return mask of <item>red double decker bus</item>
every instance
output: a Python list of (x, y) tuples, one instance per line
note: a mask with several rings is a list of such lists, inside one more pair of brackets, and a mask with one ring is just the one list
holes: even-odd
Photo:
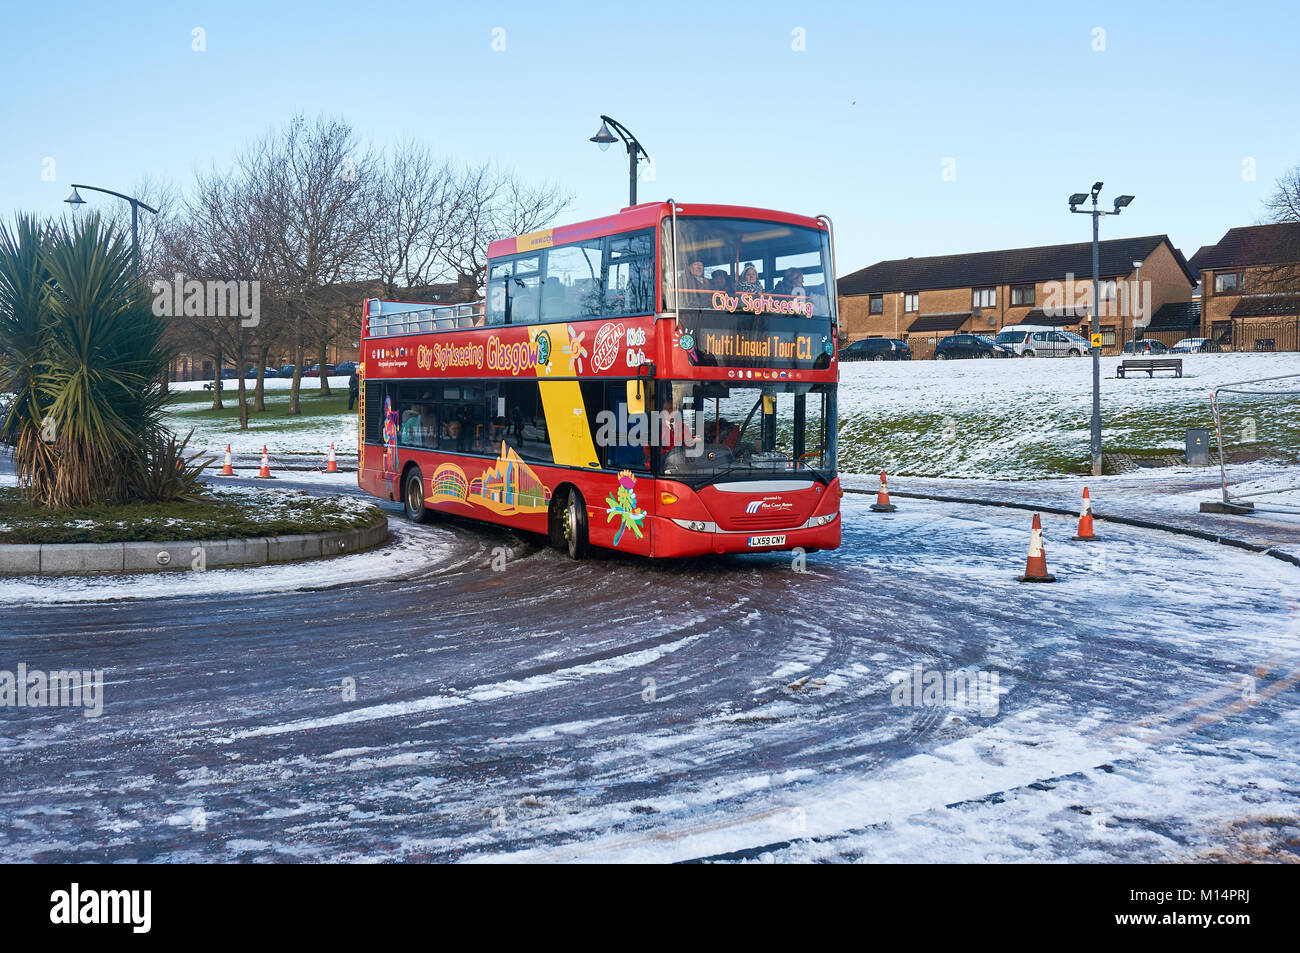
[(364, 303), (358, 483), (371, 494), (403, 502), (408, 517), (423, 521), (449, 512), (540, 533), (577, 559), (596, 545), (655, 557), (837, 547), (841, 537), (836, 452), (837, 324), (831, 221), (746, 207), (668, 203), (637, 204), (609, 217), (493, 242), (489, 247), (484, 301), (451, 306), (369, 300)]

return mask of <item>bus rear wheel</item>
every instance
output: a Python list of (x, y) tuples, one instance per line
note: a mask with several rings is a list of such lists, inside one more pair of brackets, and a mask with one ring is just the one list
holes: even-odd
[(405, 514), (409, 520), (419, 523), (432, 523), (434, 518), (434, 511), (426, 505), (425, 500), (422, 473), (419, 467), (415, 466), (408, 470), (404, 486), (403, 498)]
[(564, 504), (559, 514), (559, 536), (563, 543), (563, 550), (567, 552), (570, 558), (576, 560), (585, 559), (589, 553), (589, 539), (587, 513), (584, 499), (577, 488), (569, 487)]

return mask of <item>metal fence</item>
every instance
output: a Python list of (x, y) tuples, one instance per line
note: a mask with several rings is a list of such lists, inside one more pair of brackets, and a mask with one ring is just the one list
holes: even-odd
[(373, 337), (432, 332), (479, 326), (483, 324), (486, 303), (481, 301), (460, 304), (417, 306), (404, 307), (400, 310), (376, 312), (376, 303), (372, 303), (368, 321), (368, 334)]

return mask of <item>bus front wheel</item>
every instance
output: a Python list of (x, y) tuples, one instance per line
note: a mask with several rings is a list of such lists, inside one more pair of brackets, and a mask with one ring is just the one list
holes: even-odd
[(418, 466), (411, 468), (407, 474), (403, 496), (405, 514), (409, 520), (419, 523), (429, 523), (433, 521), (433, 511), (425, 503), (423, 480), (421, 471)]
[(584, 499), (577, 488), (569, 487), (564, 507), (560, 515), (562, 536), (567, 552), (571, 559), (580, 560), (586, 558), (589, 552), (589, 542), (587, 512)]

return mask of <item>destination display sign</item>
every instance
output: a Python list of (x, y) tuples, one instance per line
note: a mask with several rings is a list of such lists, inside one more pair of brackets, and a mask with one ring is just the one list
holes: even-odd
[[(756, 368), (809, 369), (828, 366), (833, 348), (829, 318), (793, 317), (778, 313), (749, 313), (699, 309), (680, 312), (682, 328), (676, 342), (694, 365)], [(786, 301), (781, 304), (798, 303)]]

